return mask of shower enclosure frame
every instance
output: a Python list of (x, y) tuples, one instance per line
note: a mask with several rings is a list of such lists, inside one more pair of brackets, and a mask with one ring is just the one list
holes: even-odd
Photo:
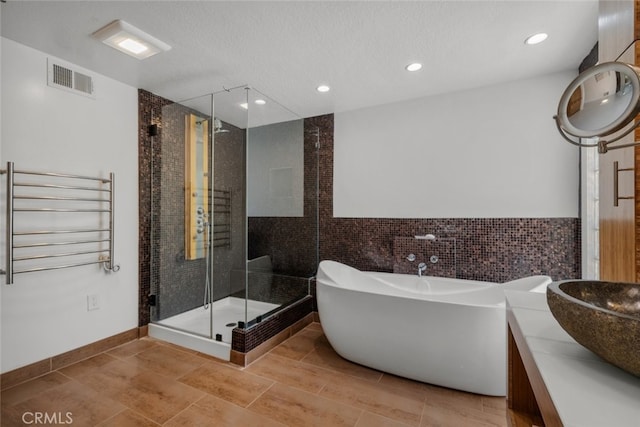
[[(239, 269), (243, 278), (243, 288), (245, 309), (243, 319), (237, 322), (239, 327), (235, 327), (232, 332), (232, 342), (216, 343), (223, 348), (211, 351), (216, 346), (215, 335), (213, 331), (213, 317), (209, 315), (209, 334), (194, 334), (190, 331), (183, 331), (189, 339), (182, 338), (176, 342), (166, 334), (175, 332), (177, 328), (165, 328), (158, 324), (157, 318), (149, 326), (150, 334), (159, 338), (168, 340), (220, 358), (229, 360), (229, 350), (232, 345), (234, 349), (245, 348), (244, 343), (237, 342), (248, 333), (250, 329), (274, 316), (279, 317), (283, 310), (302, 304), (310, 307), (302, 311), (310, 312), (312, 308), (304, 300), (310, 299), (310, 279), (315, 271), (302, 279), (304, 283), (304, 296), (285, 306), (279, 305), (255, 317), (248, 316), (247, 303), (251, 289), (248, 279), (249, 272), (247, 268), (248, 252), (248, 230), (250, 218), (247, 214), (246, 203), (246, 188), (243, 196), (244, 200), (243, 225), (243, 261)], [(209, 170), (214, 172), (209, 178), (211, 189), (215, 187), (216, 171), (215, 163), (216, 153), (216, 145), (215, 134), (219, 130), (223, 130), (222, 121), (218, 120), (214, 114), (214, 108), (208, 116), (211, 123), (209, 127), (212, 137), (210, 142), (211, 148), (209, 159)], [(304, 196), (311, 196), (315, 200), (313, 208), (313, 221), (315, 225), (313, 240), (315, 241), (315, 266), (317, 266), (319, 225), (318, 220), (318, 188), (317, 129), (316, 132), (316, 140), (314, 144), (315, 150), (313, 156), (315, 165), (313, 194)], [(152, 281), (157, 289), (151, 289), (150, 302), (154, 302), (154, 294), (157, 304), (162, 301), (158, 301), (157, 277), (154, 278), (154, 268), (153, 263), (161, 249), (151, 247)], [(216, 256), (216, 248), (208, 251), (209, 265), (205, 267), (210, 278), (215, 274), (214, 260)], [(156, 135), (151, 136), (152, 140), (151, 145), (158, 144), (157, 135), (167, 131), (166, 126), (161, 121), (154, 123)], [(245, 135), (245, 161), (249, 151), (246, 147), (251, 127), (247, 126), (243, 131)], [(152, 152), (150, 157), (152, 162), (151, 170), (156, 170), (157, 165), (152, 164), (157, 154)], [(152, 223), (151, 240), (158, 241), (153, 234), (158, 228)], [(211, 198), (209, 210), (213, 215), (215, 209)], [(159, 220), (157, 214), (152, 212), (152, 222)], [(303, 128), (303, 139), (307, 141), (307, 129)], [(242, 87), (249, 93), (252, 88)], [(264, 95), (256, 91), (257, 96), (264, 97)], [(204, 96), (211, 96), (214, 103), (213, 97), (218, 93)], [(216, 286), (211, 279), (210, 283), (212, 287)], [(247, 94), (247, 103), (251, 100)], [(230, 93), (228, 89), (223, 93)], [(158, 304), (153, 310), (157, 310)], [(246, 169), (244, 175), (246, 180)], [(153, 193), (153, 182), (152, 184), (152, 195)], [(169, 332), (163, 329), (170, 329)], [(167, 105), (172, 103), (167, 101)], [(213, 289), (209, 291), (213, 294)], [(152, 176), (152, 180), (156, 178)]]

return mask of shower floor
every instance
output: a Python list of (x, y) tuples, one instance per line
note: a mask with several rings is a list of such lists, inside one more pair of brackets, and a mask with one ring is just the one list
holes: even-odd
[[(209, 338), (215, 339), (216, 334), (220, 334), (224, 343), (231, 343), (232, 330), (237, 326), (238, 321), (245, 321), (245, 299), (233, 297), (228, 297), (214, 302), (206, 309), (199, 307), (188, 311), (162, 320), (155, 323), (160, 325)], [(247, 300), (247, 320), (251, 320), (278, 307), (280, 305), (250, 300)], [(210, 334), (211, 325), (213, 325), (213, 329)]]

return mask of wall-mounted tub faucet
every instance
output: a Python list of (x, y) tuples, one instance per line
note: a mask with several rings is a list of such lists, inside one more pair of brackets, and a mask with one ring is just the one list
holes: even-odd
[(426, 263), (422, 262), (418, 265), (418, 276), (421, 277), (422, 277), (423, 273), (426, 271), (427, 267)]
[(424, 235), (415, 235), (414, 238), (420, 240), (427, 240), (434, 241), (436, 240), (436, 236), (432, 234), (426, 234)]

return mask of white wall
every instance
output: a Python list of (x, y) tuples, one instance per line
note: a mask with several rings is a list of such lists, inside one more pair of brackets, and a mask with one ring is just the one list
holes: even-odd
[[(1, 371), (5, 372), (76, 348), (124, 331), (137, 327), (138, 297), (138, 232), (137, 89), (89, 71), (84, 70), (95, 77), (96, 99), (92, 99), (47, 86), (47, 54), (2, 38), (2, 92), (1, 169), (10, 161), (15, 162), (16, 168), (41, 171), (53, 171), (95, 176), (107, 176), (108, 172), (114, 172), (116, 177), (115, 197), (115, 262), (122, 267), (118, 273), (106, 273), (97, 265), (15, 275), (13, 285), (4, 285), (5, 276), (0, 276), (1, 319)], [(87, 311), (88, 294), (98, 294), (100, 309)], [(5, 260), (4, 237), (2, 233), (0, 262)], [(5, 206), (5, 194), (3, 189), (1, 206)], [(6, 178), (4, 174), (0, 179), (4, 188)], [(4, 228), (4, 212), (1, 219)]]
[(576, 74), (567, 72), (506, 84), (335, 114), (334, 165), (334, 217), (411, 218), (578, 217), (578, 149), (564, 141), (558, 133), (553, 120), (561, 94)]

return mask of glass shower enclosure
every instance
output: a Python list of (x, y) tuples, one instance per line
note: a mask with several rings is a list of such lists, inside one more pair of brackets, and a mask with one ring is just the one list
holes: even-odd
[(274, 100), (253, 88), (243, 86), (178, 102), (168, 102), (162, 108), (160, 130), (152, 143), (152, 209), (151, 288), (155, 304), (151, 308), (150, 335), (224, 359), (228, 361), (234, 328), (248, 329), (309, 295), (310, 278), (314, 275), (318, 264), (317, 147), (317, 129), (305, 129), (304, 120)]

